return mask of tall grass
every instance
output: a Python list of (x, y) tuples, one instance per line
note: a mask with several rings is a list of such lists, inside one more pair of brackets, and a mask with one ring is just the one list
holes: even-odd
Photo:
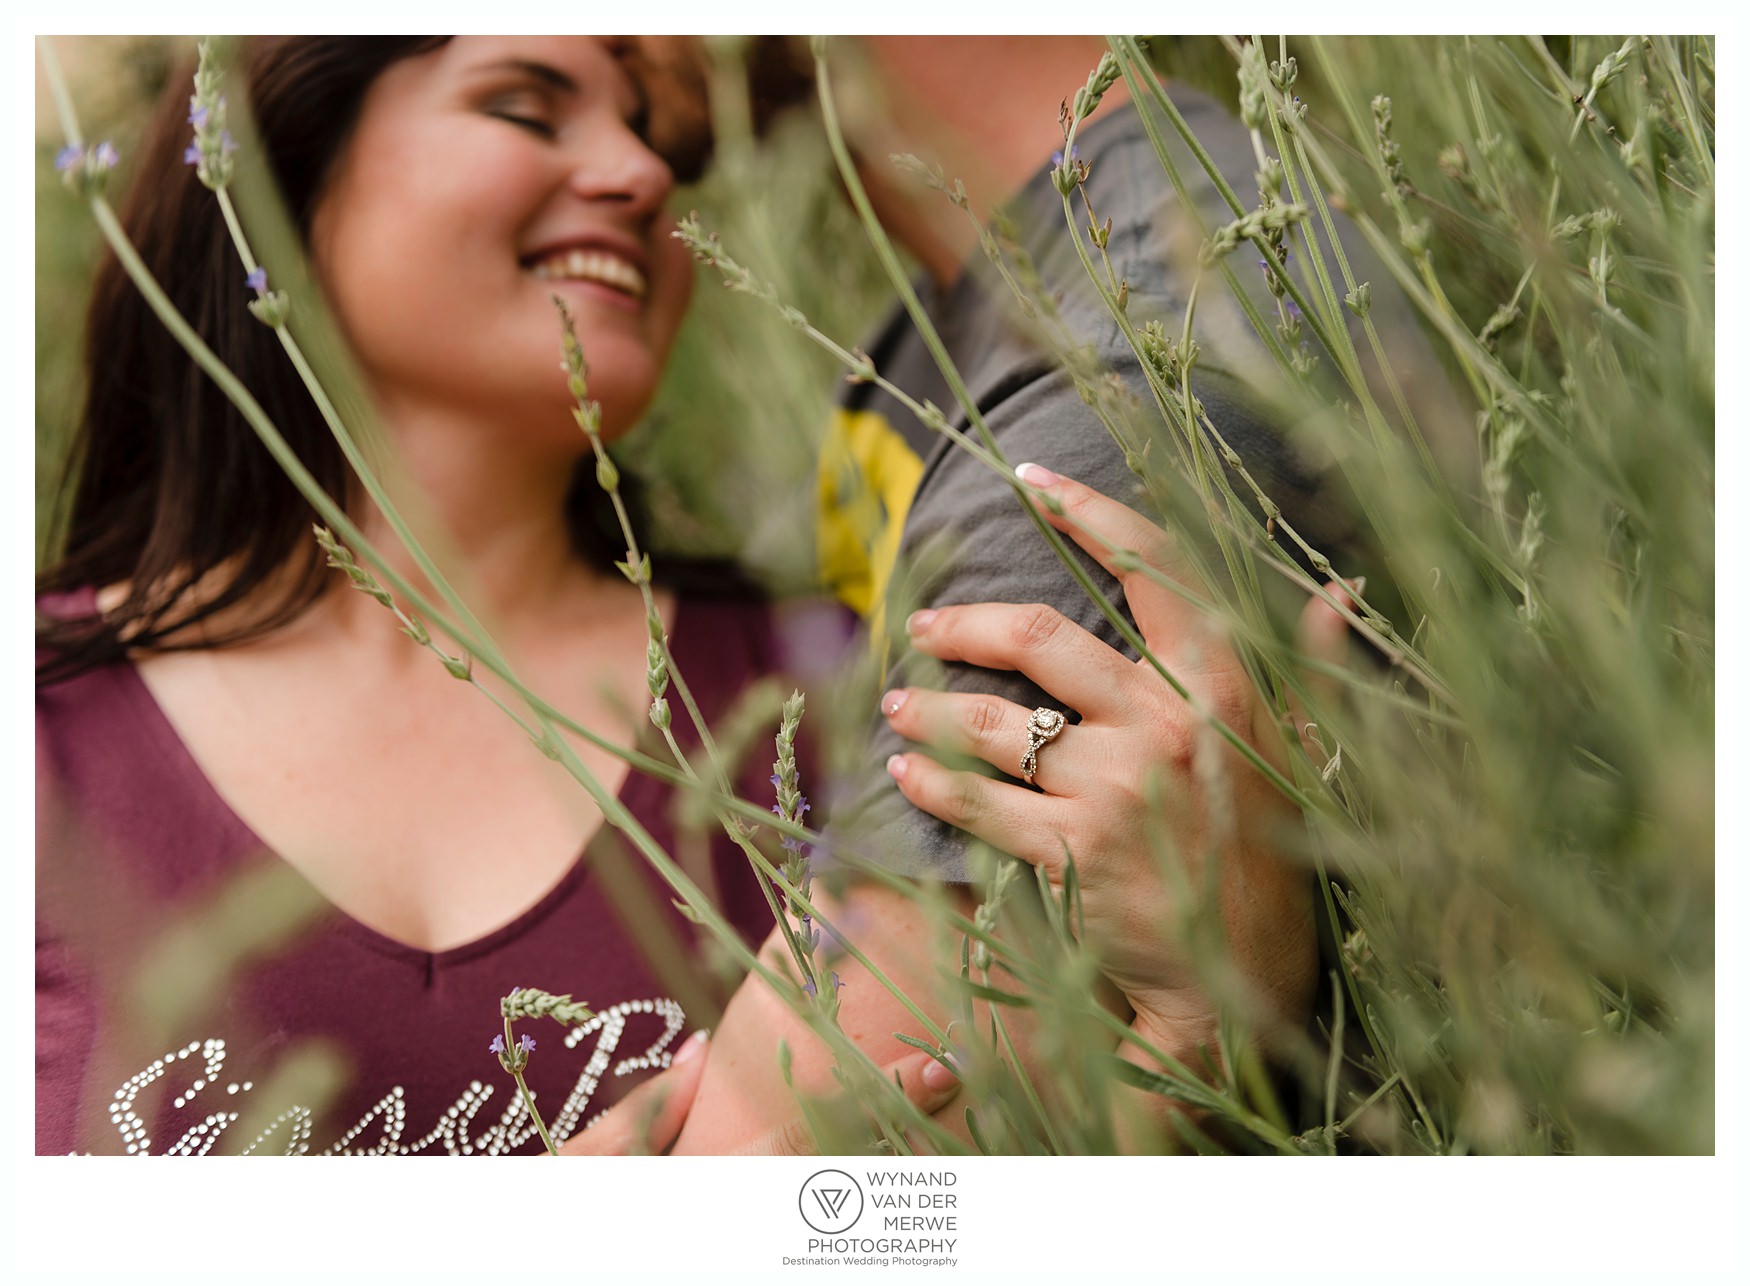
[[(1387, 664), (1358, 661), (1339, 677), (1340, 701), (1302, 681), (1269, 568), (1306, 583), (1285, 553), (1277, 507), (1236, 468), (1202, 468), (1221, 429), (1158, 380), (1152, 486), (1168, 525), (1202, 527), (1226, 557), (1226, 616), (1284, 716), (1291, 689), (1308, 699), (1320, 749), (1298, 765), (1331, 941), (1324, 1035), (1335, 1053), (1297, 1068), (1315, 1115), (1265, 1130), (1235, 1083), (1217, 1112), (1267, 1146), (1450, 1152), (1691, 1151), (1711, 1148), (1713, 1079), (1713, 98), (1712, 41), (1700, 38), (1234, 41), (1165, 53), (1246, 115), (1271, 197), (1301, 213), (1281, 245), (1262, 232), (1208, 267), (1197, 288), (1255, 293), (1258, 256), (1269, 261), (1321, 344), (1301, 351), (1290, 309), (1252, 311), (1280, 361), (1257, 382), (1316, 456), (1338, 461), (1368, 532), (1335, 573), (1373, 572), (1358, 620)], [(1088, 235), (1088, 213), (1074, 188), (1065, 198), (1065, 235), (1083, 238), (1089, 272), (1147, 364), (1152, 350)], [(1446, 378), (1406, 383), (1386, 298), (1408, 299)], [(1142, 48), (1115, 40), (1116, 65), (1139, 100), (1153, 98)], [(1157, 114), (1163, 167), (1184, 167), (1188, 144)], [(1237, 191), (1229, 242), (1245, 240), (1260, 192)], [(1330, 229), (1347, 219), (1361, 235), (1365, 259)], [(1165, 318), (1163, 335), (1197, 335), (1195, 318)], [(1304, 551), (1322, 572), (1332, 551)]]
[[(1147, 454), (1161, 517), (1220, 554), (1217, 606), (1282, 716), (1297, 693), (1317, 731), (1294, 759), (1328, 947), (1318, 1031), (1286, 1055), (1280, 1086), (1248, 1073), (1247, 1018), (1237, 1004), (1213, 1086), (1173, 1067), (1152, 1085), (1204, 1109), (1190, 1145), (1288, 1152), (1707, 1152), (1713, 1145), (1713, 43), (1710, 38), (1182, 40), (1152, 52), (1116, 39), (1105, 71), (1151, 102), (1150, 56), (1244, 112), (1274, 200), (1299, 211), (1279, 244), (1253, 219), (1261, 192), (1235, 188), (1231, 254), (1210, 257), (1198, 289), (1207, 298), (1236, 285), (1262, 328), (1258, 387), (1310, 451), (1340, 467), (1367, 534), (1340, 550), (1300, 551), (1320, 571), (1369, 573), (1351, 664), (1313, 684), (1289, 646), (1290, 584), (1317, 587), (1285, 550), (1292, 521), (1213, 445), (1220, 433), (1162, 367), (1153, 424), (1112, 412), (1157, 445)], [(739, 123), (733, 48), (723, 47), (713, 100), (725, 142), (701, 215), (776, 308), (707, 288), (637, 458), (668, 480), (667, 528), (646, 545), (746, 549), (777, 581), (794, 584), (806, 571), (809, 453), (837, 365), (881, 290), (877, 260), (853, 235), (816, 121), (793, 122), (776, 146), (754, 147)], [(1074, 940), (1074, 900), (1017, 896), (1029, 873), (1002, 863), (971, 921), (942, 916), (959, 1025), (930, 1043), (953, 1051), (968, 1083), (975, 1146), (994, 1151), (1089, 1151), (1112, 1145), (1115, 1023), (1089, 1002), (1093, 968)], [(1406, 384), (1366, 371), (1399, 347), (1389, 299), (1407, 299), (1443, 378)], [(1059, 1084), (1030, 1085), (1010, 1056), (1011, 1022), (1024, 1007)], [(847, 1048), (844, 1065), (897, 1148), (907, 1113)], [(1302, 334), (1270, 293), (1257, 307), (1261, 257), (1303, 315)], [(816, 1119), (828, 1148), (856, 1145), (867, 1127), (824, 1114)], [(1169, 169), (1197, 151), (1151, 106)], [(1064, 235), (1088, 239), (1080, 191), (1066, 183)], [(1226, 976), (1221, 945), (1195, 933), (1211, 980)], [(1092, 283), (1119, 303), (1095, 246), (1085, 245)], [(1118, 305), (1145, 365), (1162, 352)], [(1161, 318), (1164, 335), (1196, 337), (1196, 316)], [(1360, 240), (1333, 241), (1326, 220), (1349, 222)], [(538, 986), (586, 991), (580, 979), (529, 979)]]

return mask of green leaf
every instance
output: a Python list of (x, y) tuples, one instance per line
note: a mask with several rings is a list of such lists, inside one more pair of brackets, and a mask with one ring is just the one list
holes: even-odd
[(984, 1137), (973, 1110), (969, 1107), (964, 1110), (964, 1118), (968, 1132), (974, 1145), (984, 1155), (991, 1155), (992, 1151)]
[(1034, 1001), (1029, 997), (1004, 991), (978, 983), (966, 982), (965, 987), (975, 997), (987, 1000), (993, 1003), (1025, 1008), (1033, 1007)]

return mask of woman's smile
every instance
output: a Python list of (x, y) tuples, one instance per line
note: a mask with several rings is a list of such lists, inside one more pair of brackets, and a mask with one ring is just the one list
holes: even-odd
[(561, 245), (540, 251), (525, 260), (530, 272), (542, 282), (590, 285), (599, 288), (594, 294), (635, 309), (646, 298), (649, 288), (642, 255), (584, 240), (569, 245)]

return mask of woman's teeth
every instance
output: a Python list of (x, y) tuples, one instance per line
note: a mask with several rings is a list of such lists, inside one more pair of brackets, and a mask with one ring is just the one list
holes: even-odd
[(548, 256), (536, 262), (532, 269), (534, 275), (543, 280), (580, 280), (601, 283), (640, 300), (646, 295), (647, 285), (644, 276), (627, 261), (615, 255), (603, 252), (573, 249)]

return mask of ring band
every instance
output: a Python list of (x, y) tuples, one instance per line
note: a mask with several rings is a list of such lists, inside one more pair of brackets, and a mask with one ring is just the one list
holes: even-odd
[(1033, 710), (1027, 721), (1028, 745), (1020, 764), (1021, 776), (1027, 784), (1032, 785), (1037, 768), (1038, 751), (1062, 732), (1067, 720), (1063, 712), (1046, 707), (1038, 707)]

